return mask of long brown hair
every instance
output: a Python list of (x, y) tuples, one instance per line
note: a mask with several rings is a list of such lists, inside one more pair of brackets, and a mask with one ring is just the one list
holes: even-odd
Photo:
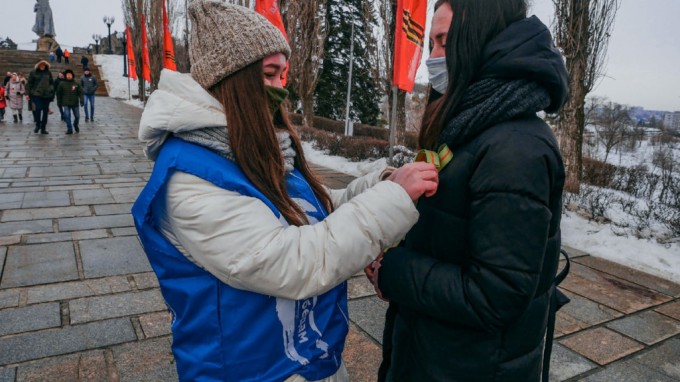
[(306, 179), (316, 196), (330, 213), (332, 206), (330, 197), (318, 179), (311, 171), (305, 159), (299, 136), (281, 108), (276, 114), (276, 121), (274, 122), (268, 107), (268, 100), (265, 90), (262, 60), (260, 60), (225, 78), (209, 90), (223, 105), (226, 116), (230, 145), (239, 166), (249, 180), (273, 203), (289, 224), (299, 226), (309, 223), (305, 213), (289, 196), (286, 187), (283, 157), (276, 135), (276, 129), (286, 130), (290, 135), (293, 148), (296, 152), (295, 166)]
[(445, 124), (459, 112), (458, 108), (468, 87), (479, 79), (484, 50), (488, 42), (497, 35), (510, 24), (526, 17), (528, 7), (527, 0), (438, 0), (435, 5), (435, 10), (445, 3), (450, 4), (453, 14), (452, 22), (447, 35), (445, 52), (448, 72), (448, 86), (444, 95), (429, 104), (424, 114), (419, 137), (419, 145), (423, 148), (434, 148)]

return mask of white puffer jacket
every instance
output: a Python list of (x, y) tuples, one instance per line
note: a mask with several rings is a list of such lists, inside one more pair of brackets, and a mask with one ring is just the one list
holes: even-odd
[[(161, 214), (161, 231), (183, 254), (230, 286), (277, 297), (298, 300), (322, 294), (363, 269), (387, 247), (402, 238), (418, 218), (418, 212), (404, 189), (392, 181), (380, 181), (381, 171), (354, 180), (345, 190), (329, 190), (335, 210), (322, 222), (301, 227), (289, 226), (279, 220), (261, 200), (220, 188), (209, 182), (187, 173), (177, 172), (171, 178), (167, 187), (166, 212)], [(189, 75), (163, 70), (158, 88), (148, 102), (141, 120), (139, 137), (146, 145), (145, 153), (153, 160), (166, 137), (172, 133), (226, 124), (221, 104), (192, 79)], [(346, 381), (346, 371), (344, 367), (326, 381)], [(301, 376), (291, 376), (290, 381), (299, 381)]]

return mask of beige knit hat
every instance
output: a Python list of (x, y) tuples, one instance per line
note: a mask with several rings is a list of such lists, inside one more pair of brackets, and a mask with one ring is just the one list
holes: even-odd
[(208, 89), (216, 84), (226, 77), (245, 67), (274, 53), (284, 53), (288, 58), (290, 54), (290, 47), (283, 34), (271, 23), (267, 19), (246, 7), (221, 2), (205, 0), (194, 0), (188, 7), (189, 14), (192, 24), (189, 50), (191, 66), (191, 75), (203, 88)]

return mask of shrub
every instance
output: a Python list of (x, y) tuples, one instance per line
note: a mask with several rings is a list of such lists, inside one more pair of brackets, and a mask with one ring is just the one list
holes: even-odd
[(389, 152), (389, 142), (373, 138), (359, 137), (349, 137), (311, 128), (299, 126), (298, 130), (302, 139), (306, 141), (313, 141), (316, 149), (325, 151), (330, 155), (342, 156), (353, 161), (358, 161), (383, 158), (388, 156)]
[(583, 182), (584, 182), (593, 186), (599, 187), (612, 188), (614, 178), (616, 173), (617, 167), (614, 165), (593, 159), (585, 157), (583, 159)]

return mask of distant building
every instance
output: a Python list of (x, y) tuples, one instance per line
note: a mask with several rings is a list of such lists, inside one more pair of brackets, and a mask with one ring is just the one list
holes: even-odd
[(666, 113), (664, 117), (664, 127), (670, 130), (679, 131), (680, 131), (680, 112), (676, 111), (671, 113)]

